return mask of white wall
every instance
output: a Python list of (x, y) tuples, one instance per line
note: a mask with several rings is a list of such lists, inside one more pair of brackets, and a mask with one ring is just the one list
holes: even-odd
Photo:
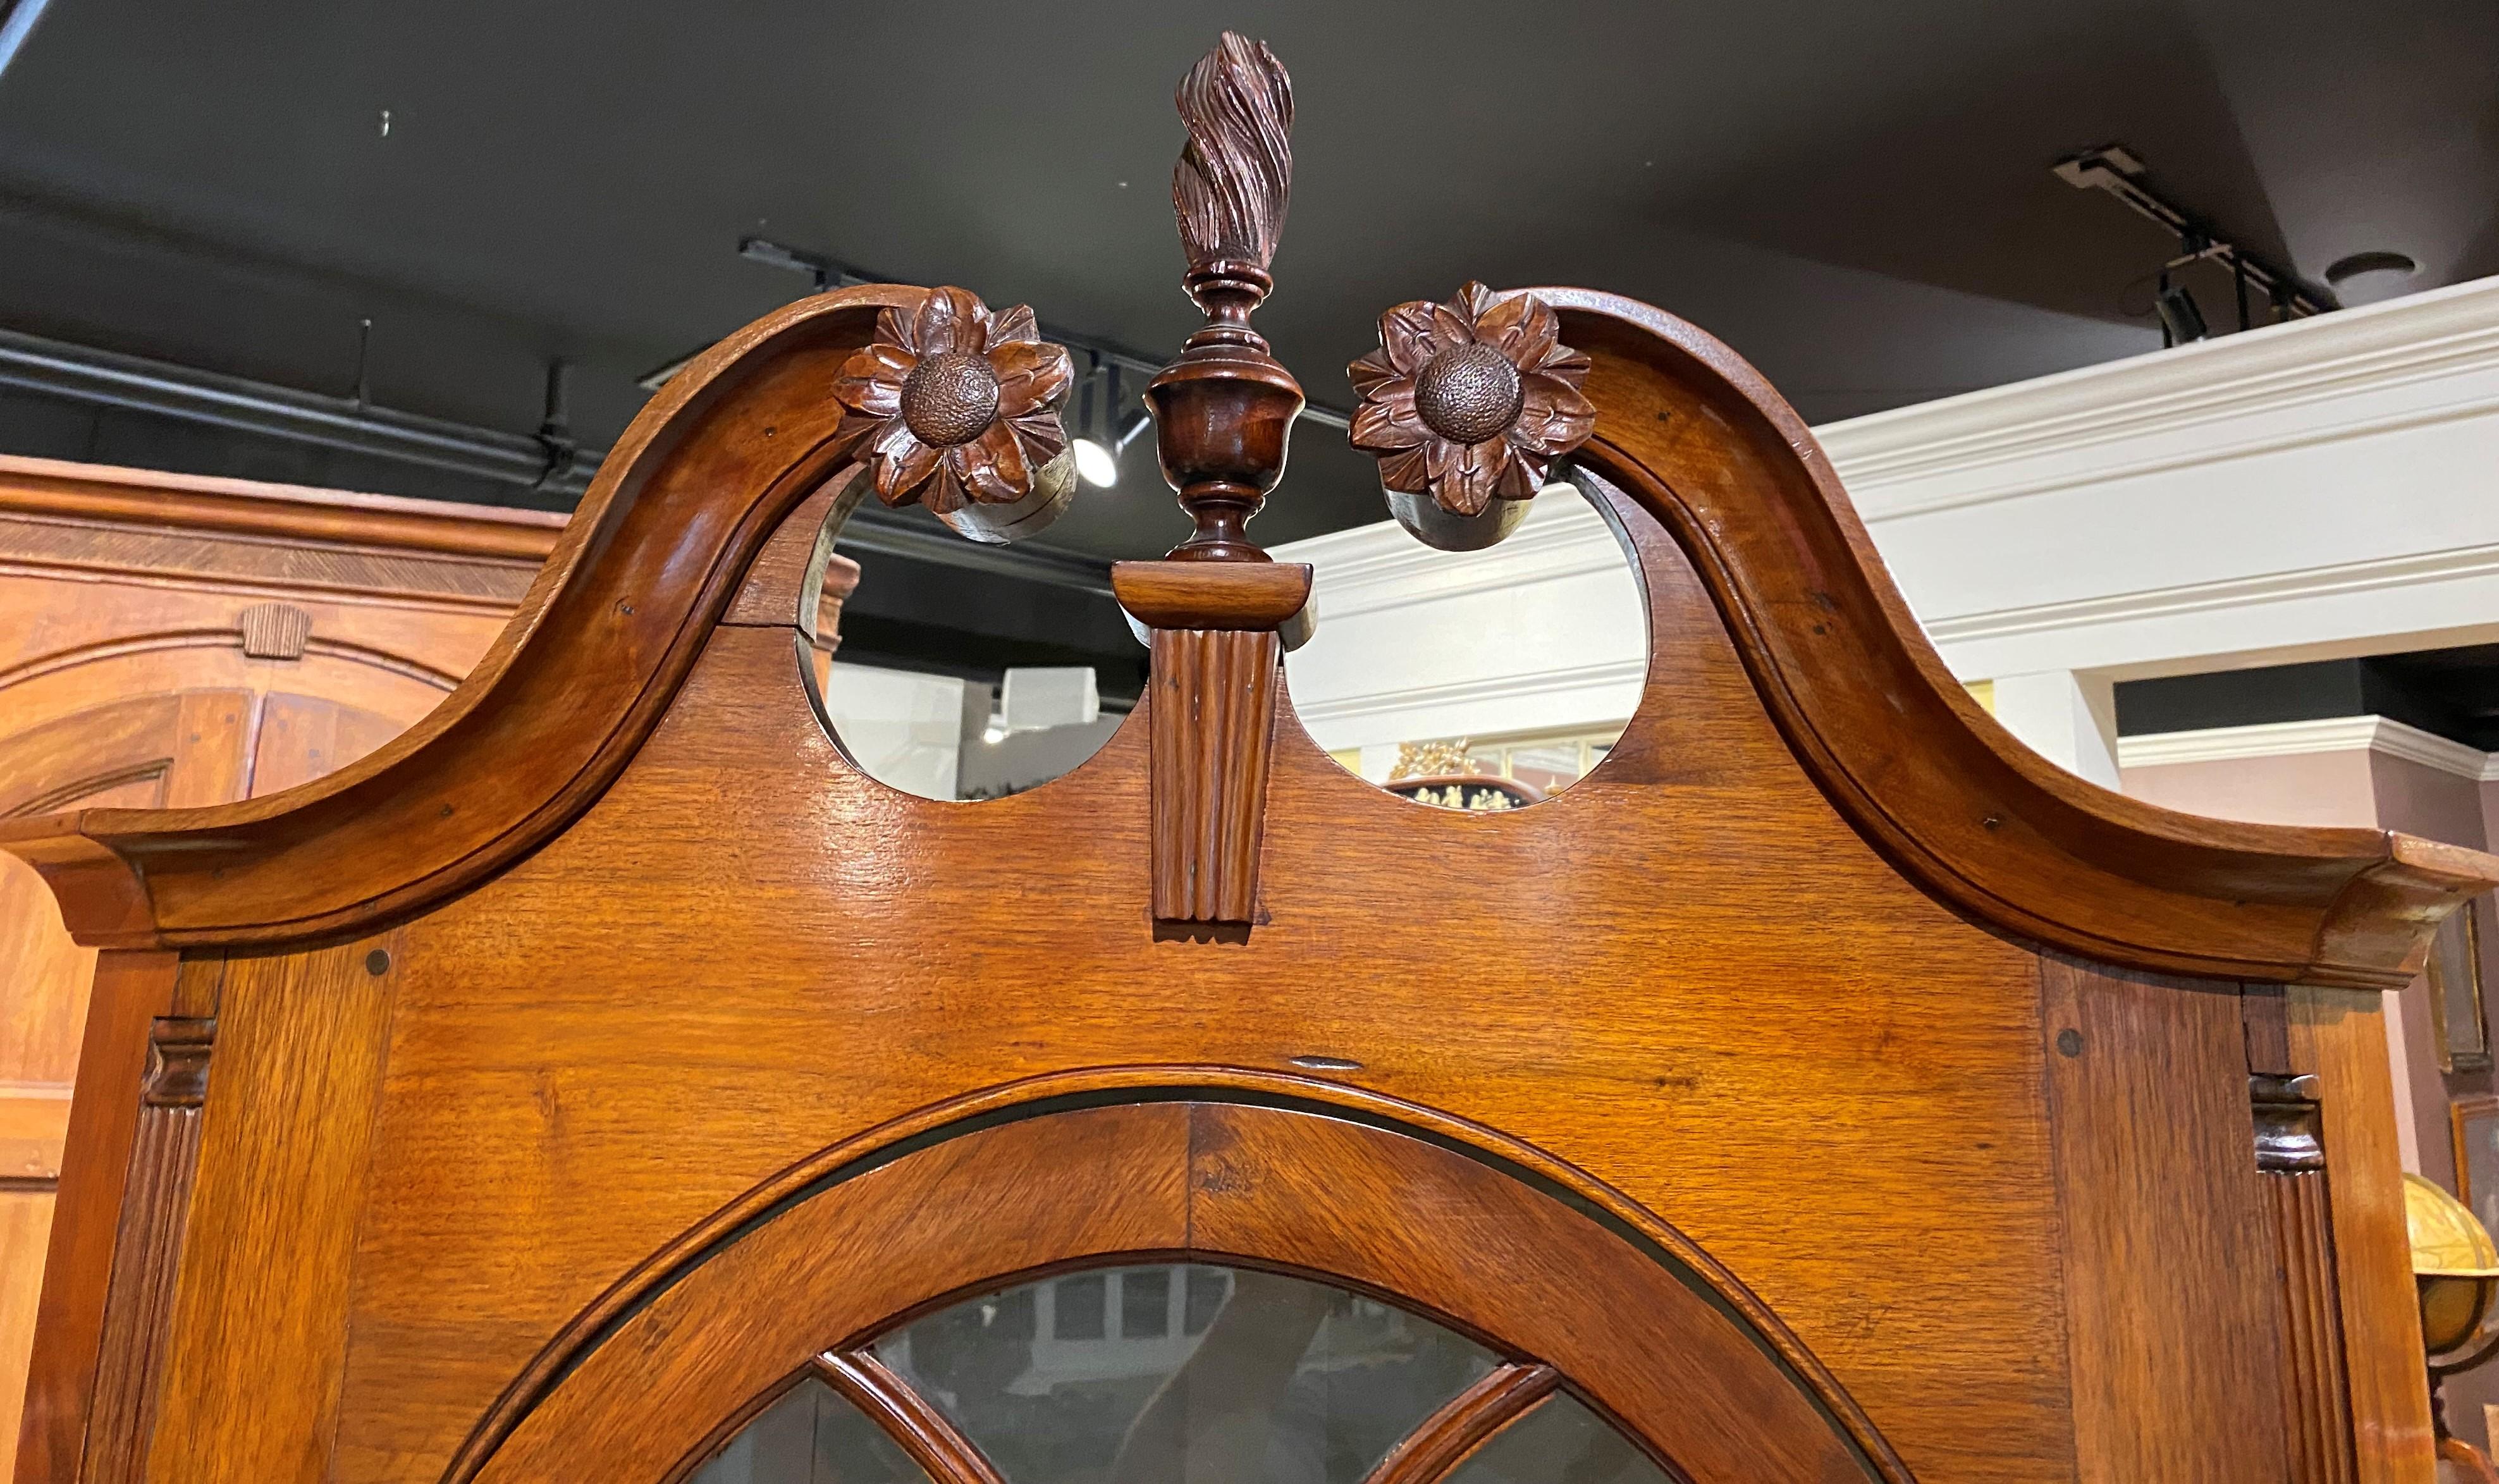
[(1646, 657), (1642, 599), (1616, 536), (1576, 492), (1564, 486), (1539, 497), (1529, 518), (1506, 542), (1488, 552), (1451, 555), (1424, 546), (1390, 522), (1276, 547), (1277, 559), (1314, 564), (1317, 632), (1285, 661), (1293, 705), (1314, 737), (1329, 750), (1389, 746), (1401, 741), (1602, 726), (1626, 720), (1639, 700)]
[[(2499, 279), (2491, 279), (1827, 426), (1816, 432), (1911, 605), (1956, 674), (2038, 701), (1999, 713), (2032, 746), (2085, 776), (2110, 781), (2114, 740), (2098, 698), (2114, 679), (2499, 640)], [(1547, 495), (1520, 534), (1485, 553), (1430, 552), (1388, 522), (1276, 549), (1317, 567), (1318, 638), (1289, 662), (1293, 702), (1325, 747), (1620, 722), (1636, 699), (1643, 642), (1612, 532), (1574, 496)]]
[(891, 786), (924, 797), (955, 800), (961, 740), (964, 682), (956, 678), (833, 662), (825, 689), (825, 708), (841, 747), (865, 772)]
[(1956, 673), (1969, 679), (2052, 670), (2097, 670), (2120, 678), (2477, 642), (2499, 633), (2499, 284), (2486, 280), (1828, 426), (1816, 431), (1892, 570)]

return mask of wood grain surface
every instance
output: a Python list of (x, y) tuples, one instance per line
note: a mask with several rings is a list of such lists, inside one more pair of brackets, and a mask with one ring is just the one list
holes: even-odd
[[(866, 1129), (976, 1087), (1078, 1068), (1182, 1062), (1289, 1070), (1296, 1055), (1358, 1063), (1337, 1080), (1499, 1128), (1606, 1181), (1706, 1248), (1827, 1367), (1922, 1478), (2010, 1481), (2072, 1464), (2063, 1325), (2034, 957), (1943, 910), (1886, 865), (1825, 802), (1765, 714), (1699, 582), (1661, 529), (1635, 530), (1658, 656), (1640, 716), (1604, 765), (1553, 801), (1493, 820), (1415, 807), (1355, 780), (1280, 718), (1263, 869), (1293, 887), (1250, 945), (1157, 939), (1138, 891), (1149, 868), (1147, 714), (1134, 717), (1090, 762), (1041, 790), (976, 806), (912, 799), (852, 769), (812, 717), (789, 629), (720, 628), (650, 743), (576, 824), (487, 885), (408, 924), (356, 1286), (335, 1468), (341, 1480), (433, 1478), (547, 1340), (652, 1254), (840, 1131)], [(1765, 858), (1812, 862), (1793, 894), (1762, 894), (1748, 866)], [(1499, 884), (1496, 913), (1451, 881)], [(724, 819), (742, 822), (735, 850), (717, 849)]]
[[(51, 822), (0, 822), (0, 841), (51, 877), (73, 929), (100, 944), (261, 943), (351, 931), (471, 886), (559, 827), (604, 787), (661, 713), (761, 545), (792, 507), (843, 463), (853, 441), (825, 387), (886, 306), (919, 306), (923, 290), (875, 286), (818, 296), (732, 335), (673, 379), (617, 444), (509, 629), (454, 694), (395, 741), (272, 809), (255, 800), (187, 813), (91, 811)], [(376, 874), (403, 878), (381, 891)]]
[(2352, 1420), (2361, 1484), (2419, 1484), (2434, 1468), (2435, 1443), (2402, 1189), (2403, 1167), (2393, 1119), (2394, 1094), (2380, 994), (2294, 986), (2286, 999), (2286, 1031), (2291, 1070), (2318, 1078), (2327, 1190), (2332, 1194), (2329, 1226), (2344, 1344), (2350, 1372)]
[(125, 1192), (141, 1113), (139, 1097), (154, 1019), (173, 1009), (179, 962), (171, 952), (122, 951), (99, 954), (77, 1073), (81, 1092), (73, 1101), (37, 1315), (38, 1348), (30, 1365), (16, 1465), (19, 1481), (72, 1481), (79, 1477)]
[(1243, 563), (1118, 562), (1111, 568), (1114, 594), (1123, 610), (1147, 629), (1278, 629), (1290, 624), (1310, 604), (1314, 569), (1307, 564)]
[[(147, 1471), (160, 1483), (506, 1479), (659, 1476), (823, 1350), (968, 1282), (1116, 1252), (1228, 1251), (1400, 1294), (1479, 1336), (1544, 1336), (1532, 1355), (1702, 1478), (1909, 1476), (1933, 1484), (2164, 1477), (2175, 1452), (2214, 1478), (2259, 1477), (2280, 1446), (2281, 1358), (2247, 1092), (2242, 980), (2387, 984), (2499, 862), (2367, 831), (2286, 830), (2184, 820), (2066, 780), (1978, 715), (1924, 645), (1794, 414), (1714, 341), (1641, 306), (1554, 290), (1600, 418), (1583, 459), (1630, 544), (1648, 601), (1650, 664), (1638, 712), (1602, 765), (1561, 796), (1499, 815), (1419, 808), (1350, 777), (1276, 702), (1253, 930), (1158, 933), (1151, 913), (1157, 691), (1084, 766), (1037, 790), (978, 805), (905, 796), (845, 762), (813, 710), (796, 605), (722, 624), (786, 515), (848, 465), (825, 382), (899, 289), (853, 289), (778, 310), (682, 373), (627, 435), (503, 641), (433, 721), (286, 799), (174, 814), (121, 810), (5, 826), (96, 940), (232, 952)], [(654, 1264), (715, 1245), (725, 1217), (869, 1132), (1037, 1078), (1114, 1103), (1172, 1065), (1250, 1079), (1323, 1066), (1344, 1099), (1385, 1099), (1527, 1148), (1535, 1175), (1435, 1203), (1410, 1168), (1366, 1164), (1358, 1122), (1192, 1115), (1177, 1157), (1171, 1107), (1089, 1109), (1112, 1178), (1031, 1184), (1075, 1140), (1013, 1148), (1009, 1123), (854, 1175), (656, 1287)], [(2411, 1480), (2429, 1438), (2405, 1266), (2382, 1026), (2367, 997), (2305, 987), (2285, 1004), (2285, 1054), (2319, 1076), (2361, 1477)], [(1703, 1276), (1677, 1299), (1587, 1281), (1613, 1249), (1590, 1237), (1526, 1242), (1551, 1187)], [(904, 1165), (974, 1146), (957, 1186), (912, 1189)], [(785, 1239), (838, 1204), (853, 1242)], [(129, 1144), (127, 1097), (87, 1137)], [(1703, 1341), (1734, 1329), (1754, 1361)]]
[[(1952, 680), (1911, 619), (1805, 427), (1759, 375), (1718, 341), (1646, 305), (1584, 290), (1542, 289), (1572, 344), (1590, 351), (1598, 434), (1581, 456), (1686, 546), (1790, 746), (1853, 824), (1931, 891), (2016, 935), (2124, 967), (2230, 979), (2397, 988), (2411, 978), (2439, 918), (2499, 881), (2499, 858), (2377, 830), (2295, 828), (2213, 822), (2143, 805), (2067, 775), (2013, 741)], [(186, 816), (117, 810), (0, 825), (0, 842), (54, 875), (73, 927), (88, 942), (135, 946), (283, 941), (405, 917), (482, 880), (558, 829), (606, 787), (659, 719), (759, 546), (850, 452), (824, 380), (868, 334), (879, 306), (917, 306), (922, 291), (870, 286), (802, 300), (722, 341), (655, 398), (618, 445), (504, 642), (427, 723), (277, 812), (249, 803)], [(1247, 386), (1240, 368), (1210, 363), (1182, 382)], [(1250, 558), (1227, 525), (1196, 556)], [(1902, 769), (1897, 759), (1929, 755), (1943, 765)]]
[(2352, 1417), (2350, 1375), (2343, 1335), (2326, 1173), (2314, 1171), (2261, 1176), (2284, 1284), (2282, 1333), (2286, 1475), (2290, 1484), (2351, 1484), (2359, 1477)]
[(1422, 1305), (1512, 1356), (1552, 1365), (1576, 1392), (1618, 1420), (1692, 1484), (1760, 1480), (1907, 1480), (1887, 1451), (1867, 1460), (1832, 1421), (1804, 1383), (1772, 1361), (1766, 1344), (1729, 1320), (1695, 1284), (1548, 1196), (1458, 1152), (1347, 1121), (1212, 1103), (1192, 1113), (1190, 1251), (1302, 1269)]
[(2272, 1246), (2257, 1182), (2238, 986), (2111, 974), (2052, 957), (2041, 964), (2048, 1076), (2064, 1227), (2066, 1332), (2075, 1378), (2075, 1477), (2087, 1484), (2180, 1479), (2269, 1484), (2284, 1478)]
[(315, 1484), (332, 1476), (330, 1458), (345, 1357), (356, 1232), (363, 1211), (391, 1002), (393, 940), (383, 936), (290, 955), (234, 958), (221, 984), (214, 1085), (203, 1111), (187, 1228), (170, 1320), (159, 1341), (164, 1357), (152, 1429), (144, 1441), (146, 1479)]
[[(1186, 1246), (1187, 1109), (1172, 1105), (1077, 1112), (1060, 1120), (1012, 1122), (981, 1136), (946, 1141), (917, 1156), (856, 1175), (719, 1252), (626, 1319), (610, 1340), (592, 1349), (482, 1463), (484, 1482), (660, 1476), (713, 1436), (714, 1422), (779, 1389), (822, 1353), (868, 1339), (890, 1323), (990, 1279), (1111, 1254), (1177, 1252)], [(1050, 1176), (1071, 1169), (1089, 1177), (1081, 1193)], [(701, 1343), (652, 1342), (700, 1329)]]
[[(941, 1480), (962, 1476), (960, 1440), (884, 1370), (851, 1351), (877, 1333), (961, 1296), (1085, 1261), (1195, 1257), (1309, 1274), (1419, 1306), (1514, 1356), (1553, 1355), (1556, 1370), (1695, 1483), (1905, 1477), (1862, 1457), (1796, 1375), (1677, 1274), (1566, 1204), (1464, 1154), (1379, 1127), (1278, 1108), (1175, 1101), (1063, 1112), (975, 1129), (846, 1178), (777, 1213), (630, 1312), (565, 1375), (484, 1463), (483, 1481), (647, 1474), (721, 1437), (717, 1418), (748, 1414), (800, 1367), (827, 1372)], [(1486, 1406), (1475, 1431), (1460, 1417), (1414, 1457), (1451, 1461), (1554, 1384), (1532, 1357), (1507, 1411)], [(1379, 1189), (1459, 1221), (1402, 1223), (1381, 1242)]]
[(1152, 910), (1156, 920), (1248, 925), (1256, 915), (1271, 755), (1282, 681), (1280, 641), (1273, 631), (1190, 629), (1152, 630), (1151, 807), (1152, 816)]
[[(0, 456), (0, 817), (86, 808), (186, 808), (280, 791), (362, 758), (433, 708), (494, 640), (554, 541), (561, 516)], [(67, 934), (54, 896), (30, 866), (10, 857), (0, 872), (0, 1175), (30, 1181), (11, 1201), (26, 1212), (48, 1207), (64, 1151), (62, 1135), (96, 956)], [(0, 1416), (20, 1410), (48, 1220), (30, 1214), (15, 1224), (17, 1253), (5, 1277), (29, 1302), (0, 1307)], [(16, 1431), (0, 1426), (0, 1477), (14, 1477)], [(149, 1114), (146, 1122), (195, 1126), (196, 1116)], [(124, 1443), (136, 1438), (116, 1422), (106, 1429)]]
[(866, 1349), (824, 1353), (811, 1363), (811, 1372), (886, 1430), (934, 1484), (1005, 1484), (997, 1470), (932, 1403), (919, 1394)]

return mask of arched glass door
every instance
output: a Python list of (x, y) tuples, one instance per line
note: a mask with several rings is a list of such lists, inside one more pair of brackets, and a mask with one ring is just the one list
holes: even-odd
[(849, 1352), (823, 1355), (800, 1381), (737, 1434), (693, 1476), (697, 1484), (1667, 1484), (1666, 1475), (1634, 1443), (1564, 1392), (1545, 1368), (1516, 1365), (1450, 1330), (1396, 1306), (1306, 1278), (1224, 1266), (1152, 1264), (1091, 1270), (1029, 1282), (955, 1304)]
[(1762, 1479), (1907, 1484), (1907, 1474), (1842, 1390), (1747, 1292), (1674, 1231), (1609, 1209), (1486, 1149), (1498, 1135), (1430, 1138), (1327, 1111), (1229, 1100), (1210, 1095), (1056, 1108), (954, 1128), (870, 1162), (832, 1149), (726, 1210), (675, 1257), (614, 1288), (544, 1352), (482, 1426), (453, 1484), (568, 1484), (576, 1479), (718, 1484), (1749, 1484)]

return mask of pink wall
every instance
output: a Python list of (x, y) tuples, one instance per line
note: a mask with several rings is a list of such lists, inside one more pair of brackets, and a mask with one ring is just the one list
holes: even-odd
[(2184, 812), (2256, 823), (2306, 825), (2375, 825), (2379, 807), (2369, 753), (2357, 750), (2178, 763), (2122, 769), (2121, 789), (2130, 796)]
[[(2448, 1108), (2450, 1096), (2490, 1091), (2489, 1073), (2441, 1076), (2424, 980), (2400, 994), (2400, 1044), (2396, 1063), (2398, 1086), (2410, 1085), (2419, 1152), (2412, 1168), (2453, 1190), (2455, 1173)], [(2375, 753), (2371, 759), (2378, 805), (2377, 823), (2383, 827), (2479, 849), (2486, 848), (2483, 785), (2404, 758)], [(2493, 984), (2492, 967), (2484, 955), (2483, 982)], [(2491, 923), (2484, 904), (2478, 904), (2485, 928)], [(2483, 937), (2499, 940), (2499, 931)], [(2499, 946), (2485, 940), (2485, 950)]]
[[(2125, 768), (2121, 788), (2132, 796), (2186, 812), (2262, 823), (2388, 828), (2483, 850), (2499, 834), (2499, 783), (2484, 784), (2388, 754), (2355, 750)], [(2441, 1074), (2425, 980), (2417, 980), (2408, 989), (2387, 995), (2385, 1024), (2399, 1106), (2398, 1127), (2405, 1167), (2453, 1189), (2455, 1173), (2449, 1115), (2450, 1098), (2492, 1090), (2491, 1073)], [(2487, 1449), (2484, 1404), (2499, 1403), (2499, 1364), (2450, 1379), (2444, 1386), (2450, 1424), (2457, 1436)], [(2486, 901), (2475, 905), (2483, 912), (2484, 983), (2499, 991), (2499, 920)]]

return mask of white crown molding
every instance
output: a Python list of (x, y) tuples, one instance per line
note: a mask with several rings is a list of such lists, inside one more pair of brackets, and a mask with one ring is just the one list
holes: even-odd
[(1278, 546), (1270, 554), (1278, 560), (1309, 562), (1316, 568), (1316, 595), (1326, 621), (1332, 624), (1359, 615), (1604, 572), (1628, 571), (1630, 558), (1607, 523), (1573, 489), (1541, 494), (1527, 522), (1500, 545), (1481, 552), (1455, 554), (1427, 547), (1390, 520)]
[(2243, 726), (2121, 737), (2117, 747), (2119, 766), (2128, 768), (2315, 754), (2369, 752), (2423, 765), (2456, 777), (2479, 782), (2499, 781), (2499, 758), (2388, 718), (2367, 715), (2320, 720)]
[[(2499, 633), (2499, 505), (2489, 499), (2499, 459), (2499, 277), (1826, 426), (1815, 433), (1933, 641), (1964, 679), (2067, 670), (2107, 679), (2484, 641)], [(1627, 705), (1639, 693), (1608, 634), (1624, 611), (1613, 586), (1627, 562), (1609, 526), (1572, 492), (1554, 491), (1510, 540), (1480, 554), (1434, 552), (1387, 521), (1278, 548), (1278, 558), (1313, 562), (1328, 626), (1376, 651), (1390, 630), (1435, 663), (1304, 661), (1310, 717), (1345, 743), (1515, 726), (1521, 711)], [(2463, 776), (2489, 777), (2489, 760), (2387, 722), (2360, 742), (2328, 729), (2276, 734), (2278, 751), (2369, 748)], [(2129, 758), (2194, 743), (2126, 739)], [(1481, 642), (1499, 616), (1525, 647)], [(2258, 738), (2208, 739), (2226, 758)]]
[[(2499, 364), (2499, 277), (2487, 279), (1826, 425), (1815, 434), (1866, 519), (1877, 521), (2463, 417), (2499, 409), (2499, 388), (2483, 374)], [(2224, 441), (2191, 437), (2164, 446), (2165, 436), (2258, 413), (2272, 424)], [(2451, 395), (2417, 392), (2374, 405), (2358, 394), (2410, 387), (2443, 377), (2457, 378)]]
[(2479, 545), (2426, 553), (2416, 553), (2279, 572), (1940, 618), (1924, 625), (1937, 644), (1957, 643), (2109, 623), (2171, 617), (2209, 610), (2307, 599), (2499, 575), (2499, 545)]
[(1647, 679), (1646, 656), (1523, 674), (1509, 674), (1368, 693), (1359, 695), (1294, 702), (1295, 715), (1313, 728), (1379, 715), (1474, 703), (1489, 699), (1509, 700), (1619, 686), (1638, 687)]

